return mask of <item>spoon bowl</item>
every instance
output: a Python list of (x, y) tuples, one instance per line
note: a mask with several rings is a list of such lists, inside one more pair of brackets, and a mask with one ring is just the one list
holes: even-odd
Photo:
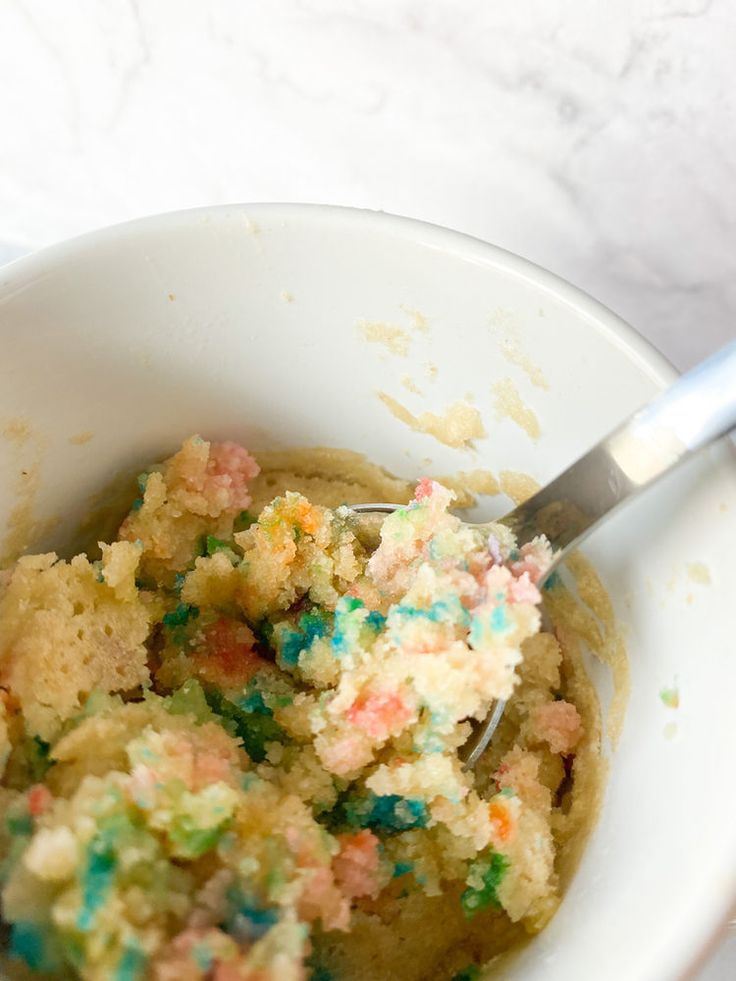
[[(547, 538), (552, 550), (552, 560), (546, 569), (542, 586), (556, 568), (604, 519), (654, 484), (695, 452), (726, 434), (736, 426), (736, 341), (733, 341), (677, 380), (664, 392), (630, 417), (538, 492), (496, 521), (512, 531), (520, 548), (540, 536)], [(466, 769), (472, 769), (488, 746), (504, 712), (505, 702), (497, 699), (482, 723), (474, 727), (460, 754)], [(368, 503), (349, 506), (355, 514), (392, 513), (401, 506), (387, 503)], [(487, 535), (492, 532), (493, 524), (470, 524)]]

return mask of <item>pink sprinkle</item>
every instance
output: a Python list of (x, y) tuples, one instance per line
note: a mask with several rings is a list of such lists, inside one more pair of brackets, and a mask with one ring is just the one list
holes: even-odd
[(378, 839), (371, 831), (366, 829), (354, 834), (344, 834), (339, 836), (340, 852), (333, 861), (335, 878), (343, 893), (350, 899), (365, 896), (375, 897), (379, 893), (378, 870), (379, 866)]
[(534, 735), (541, 740), (547, 742), (552, 753), (569, 753), (574, 749), (582, 735), (582, 720), (575, 706), (568, 702), (561, 700), (546, 703), (538, 706), (532, 711), (530, 719)]
[(537, 604), (541, 602), (541, 597), (539, 591), (526, 570), (519, 578), (513, 580), (509, 583), (508, 590), (509, 596), (512, 601), (516, 603), (524, 603)]
[(52, 802), (53, 798), (48, 788), (41, 784), (36, 784), (28, 791), (28, 805), (31, 816), (36, 817), (40, 816)]
[(207, 476), (203, 490), (206, 496), (215, 496), (223, 491), (227, 492), (228, 501), (225, 510), (236, 512), (246, 509), (252, 501), (248, 489), (248, 483), (259, 474), (260, 469), (254, 458), (242, 447), (230, 440), (220, 443), (213, 443), (210, 448), (209, 458), (207, 464)]
[(362, 729), (374, 739), (385, 739), (391, 734), (398, 734), (412, 717), (413, 713), (398, 693), (392, 692), (373, 692), (359, 695), (347, 711), (346, 718), (354, 725)]
[(437, 483), (426, 476), (419, 481), (415, 490), (415, 499), (418, 501), (425, 499), (431, 496)]

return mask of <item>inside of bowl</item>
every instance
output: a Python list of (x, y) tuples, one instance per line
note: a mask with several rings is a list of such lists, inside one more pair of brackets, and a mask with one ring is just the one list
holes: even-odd
[[(484, 470), (509, 489), (519, 474), (543, 483), (657, 390), (663, 379), (658, 362), (605, 310), (545, 274), (497, 250), (427, 226), (339, 210), (264, 207), (186, 213), (122, 227), (15, 264), (0, 281), (0, 326), (4, 354), (0, 368), (0, 505), (8, 523), (4, 550), (68, 548), (83, 521), (142, 466), (170, 452), (189, 434), (238, 440), (253, 449), (321, 445), (355, 449), (398, 475), (412, 477)], [(627, 640), (632, 690), (622, 736), (611, 758), (606, 807), (554, 922), (503, 970), (507, 978), (594, 977), (600, 980), (672, 978), (700, 949), (734, 893), (736, 789), (719, 762), (736, 752), (736, 734), (724, 688), (735, 680), (729, 617), (722, 598), (736, 541), (734, 465), (726, 448), (708, 452), (597, 533), (586, 550), (604, 580)], [(428, 433), (424, 412), (443, 420), (458, 403), (471, 411), (475, 435), (454, 447)], [(480, 497), (479, 515), (492, 518), (511, 503), (504, 494)], [(662, 690), (679, 692), (679, 708), (664, 704)]]

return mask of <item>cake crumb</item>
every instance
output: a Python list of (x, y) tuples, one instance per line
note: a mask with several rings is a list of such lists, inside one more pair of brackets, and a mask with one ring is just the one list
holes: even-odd
[(456, 448), (472, 448), (474, 439), (485, 437), (486, 433), (478, 410), (462, 402), (456, 402), (451, 405), (440, 415), (427, 411), (417, 417), (386, 392), (378, 392), (379, 397), (393, 415), (413, 430), (432, 436), (445, 445)]
[(392, 353), (402, 357), (407, 356), (411, 339), (407, 331), (398, 325), (376, 321), (364, 321), (359, 322), (358, 327), (365, 340), (370, 343), (380, 344)]
[(694, 562), (687, 565), (687, 572), (691, 581), (702, 585), (711, 585), (711, 580), (710, 573), (706, 565), (701, 562)]
[(87, 430), (88, 431), (83, 431), (73, 435), (68, 438), (68, 442), (73, 445), (84, 445), (94, 438), (94, 432)]
[(516, 387), (510, 378), (504, 378), (497, 382), (493, 387), (494, 400), (497, 417), (501, 419), (507, 418), (514, 422), (530, 436), (534, 441), (538, 440), (541, 434), (541, 428), (536, 415), (523, 401)]
[(402, 386), (412, 393), (420, 396), (423, 394), (412, 378), (408, 375), (403, 375), (400, 380)]

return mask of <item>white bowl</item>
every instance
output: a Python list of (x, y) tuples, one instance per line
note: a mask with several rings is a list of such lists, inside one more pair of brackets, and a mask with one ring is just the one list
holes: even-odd
[[(0, 432), (0, 508), (8, 516), (21, 500), (37, 519), (60, 518), (63, 523), (33, 546), (59, 546), (113, 474), (162, 456), (189, 433), (241, 440), (247, 445), (326, 445), (354, 448), (402, 476), (486, 467), (526, 472), (544, 482), (673, 378), (673, 371), (638, 335), (595, 301), (526, 261), (478, 241), (440, 228), (379, 214), (322, 207), (262, 205), (201, 210), (160, 216), (112, 228), (46, 250), (0, 270)], [(557, 916), (508, 969), (507, 978), (660, 981), (681, 977), (704, 952), (736, 895), (736, 734), (731, 697), (736, 681), (733, 647), (732, 566), (736, 548), (736, 472), (730, 448), (722, 445), (703, 455), (596, 534), (586, 550), (606, 582), (627, 636), (633, 684), (623, 734), (612, 758), (604, 811)], [(413, 410), (440, 410), (471, 392), (488, 430), (475, 455), (442, 445), (393, 418), (375, 393), (383, 389)], [(542, 423), (539, 441), (494, 412), (492, 384), (509, 376)], [(359, 320), (397, 323), (413, 332), (409, 353), (404, 358), (367, 343), (356, 327)], [(503, 330), (517, 330), (519, 345), (542, 369), (549, 388), (536, 387), (501, 351)], [(666, 709), (657, 693), (677, 683), (682, 707)], [(687, 578), (692, 562), (708, 567), (710, 585)], [(428, 320), (428, 334), (413, 328), (408, 310), (419, 310)], [(399, 380), (408, 373), (425, 395), (409, 394)], [(506, 502), (496, 497), (487, 512), (498, 513)], [(95, 434), (87, 443), (68, 440), (88, 431)], [(427, 361), (438, 366), (436, 381), (428, 377)]]

